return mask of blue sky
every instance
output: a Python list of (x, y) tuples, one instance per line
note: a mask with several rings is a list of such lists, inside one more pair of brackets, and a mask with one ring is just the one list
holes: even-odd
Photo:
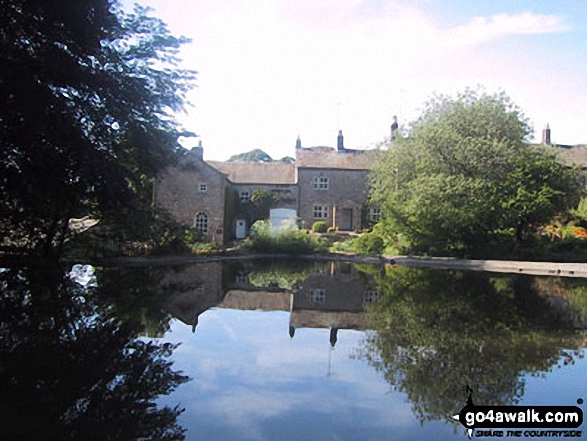
[[(342, 128), (347, 148), (365, 148), (375, 145), (388, 135), (393, 114), (404, 124), (417, 117), (424, 103), (434, 93), (452, 94), (482, 84), (488, 92), (504, 91), (520, 106), (535, 128), (535, 139), (540, 139), (542, 127), (547, 123), (551, 125), (553, 142), (561, 144), (587, 143), (587, 24), (587, 3), (583, 0), (547, 1), (387, 0), (252, 0), (245, 2), (234, 0), (140, 0), (140, 4), (154, 8), (153, 14), (167, 22), (172, 33), (193, 39), (182, 51), (185, 66), (198, 71), (197, 88), (190, 93), (191, 108), (178, 117), (186, 129), (196, 132), (202, 141), (206, 159), (223, 160), (234, 154), (260, 147), (275, 158), (293, 154), (298, 134), (304, 146), (335, 145), (338, 130)], [(193, 140), (184, 144), (188, 147), (198, 142)]]

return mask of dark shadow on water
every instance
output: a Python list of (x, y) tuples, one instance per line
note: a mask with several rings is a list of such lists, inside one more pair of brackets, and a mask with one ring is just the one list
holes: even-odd
[(98, 286), (81, 285), (70, 278), (61, 266), (53, 265), (41, 268), (4, 269), (0, 273), (1, 300), (0, 307), (0, 379), (2, 427), (0, 436), (5, 440), (170, 440), (183, 439), (183, 429), (177, 424), (177, 416), (183, 411), (178, 407), (158, 407), (154, 401), (160, 396), (168, 394), (188, 380), (186, 376), (174, 371), (169, 358), (175, 347), (171, 344), (147, 342), (138, 338), (136, 324), (118, 319), (117, 310), (108, 299), (113, 290), (101, 298)]

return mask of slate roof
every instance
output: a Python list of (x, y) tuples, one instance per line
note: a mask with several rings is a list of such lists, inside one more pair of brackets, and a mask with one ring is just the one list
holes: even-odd
[(256, 184), (279, 185), (288, 185), (295, 184), (295, 165), (290, 163), (272, 162), (265, 163), (259, 162), (234, 162), (206, 161), (210, 166), (227, 175), (229, 180), (236, 184)]
[(587, 145), (577, 145), (575, 146), (553, 146), (552, 148), (554, 149), (557, 156), (561, 161), (567, 165), (572, 166), (577, 166), (581, 168), (587, 168)]
[(302, 149), (296, 151), (296, 163), (298, 168), (325, 168), (336, 169), (359, 170), (370, 170), (374, 165), (377, 156), (375, 151), (340, 151), (333, 149)]

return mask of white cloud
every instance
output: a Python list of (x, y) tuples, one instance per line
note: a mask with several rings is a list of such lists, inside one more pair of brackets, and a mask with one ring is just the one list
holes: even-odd
[[(461, 25), (446, 27), (438, 17), (432, 17), (409, 2), (394, 0), (297, 0), (258, 0), (246, 3), (224, 0), (223, 8), (207, 6), (207, 2), (164, 3), (160, 0), (148, 0), (171, 26), (177, 22), (177, 32), (193, 38), (193, 43), (183, 51), (187, 62), (199, 72), (198, 86), (189, 97), (196, 107), (180, 119), (188, 128), (202, 136), (205, 159), (226, 159), (231, 155), (260, 147), (276, 158), (293, 154), (296, 137), (300, 135), (304, 146), (335, 145), (338, 128), (343, 129), (346, 147), (358, 148), (374, 144), (387, 136), (392, 114), (398, 114), (402, 123), (417, 117), (417, 110), (434, 91), (449, 93), (479, 84), (503, 88), (514, 97), (529, 95), (540, 89), (544, 96), (555, 95), (560, 88), (543, 78), (520, 79), (544, 58), (544, 54), (530, 51), (525, 64), (511, 57), (506, 61), (501, 55), (524, 50), (523, 44), (539, 34), (553, 34), (570, 30), (562, 16), (529, 12), (500, 14), (474, 17)], [(526, 112), (543, 120), (578, 121), (570, 112), (577, 104), (553, 105), (544, 98), (534, 98)], [(508, 37), (524, 34), (528, 39), (513, 41)], [(550, 115), (539, 115), (545, 108)]]
[(515, 15), (503, 14), (495, 15), (490, 18), (482, 17), (474, 17), (470, 22), (465, 25), (456, 27), (444, 32), (440, 39), (441, 45), (457, 48), (479, 44), (510, 35), (532, 35), (563, 32), (569, 30), (568, 26), (564, 24), (561, 18), (555, 15), (539, 15), (528, 12)]

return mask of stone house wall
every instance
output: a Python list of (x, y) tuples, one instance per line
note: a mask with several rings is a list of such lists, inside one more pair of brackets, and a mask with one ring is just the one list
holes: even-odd
[[(324, 221), (329, 226), (335, 226), (343, 230), (359, 230), (363, 228), (363, 209), (368, 197), (368, 170), (333, 169), (323, 168), (298, 168), (297, 173), (298, 178), (299, 202), (298, 215), (307, 227), (311, 227), (315, 221)], [(316, 213), (316, 206), (322, 207), (322, 213)], [(318, 178), (317, 186), (315, 183)]]
[(195, 148), (186, 155), (177, 166), (166, 170), (158, 177), (155, 187), (155, 197), (156, 203), (163, 207), (181, 224), (195, 226), (196, 215), (203, 212), (207, 218), (207, 232), (205, 236), (207, 240), (213, 241), (219, 245), (224, 245), (225, 201), (225, 192), (229, 184), (226, 176), (204, 162)]

